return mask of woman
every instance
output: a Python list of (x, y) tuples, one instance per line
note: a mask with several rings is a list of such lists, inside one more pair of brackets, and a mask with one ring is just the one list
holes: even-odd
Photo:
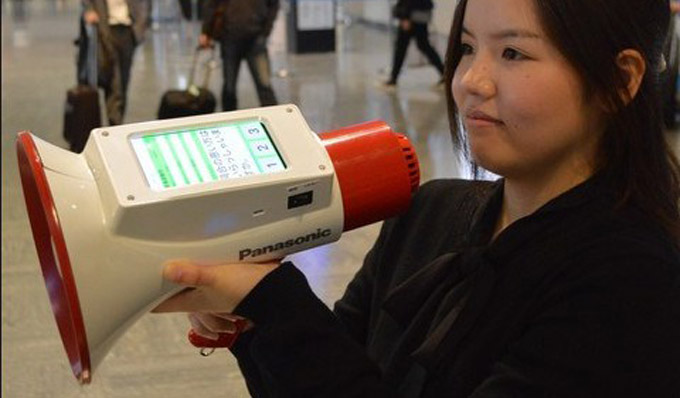
[(569, 0), (461, 0), (454, 16), (447, 59), (448, 103), (455, 142), (466, 148), (474, 164), (504, 177), (496, 182), (438, 180), (422, 186), (408, 214), (386, 223), (365, 262), (332, 313), (311, 292), (302, 274), (289, 263), (223, 265), (202, 267), (182, 261), (166, 265), (165, 278), (194, 288), (165, 301), (157, 311), (190, 311), (193, 329), (207, 337), (232, 329), (235, 315), (252, 321), (233, 349), (253, 396), (377, 397), (680, 397), (680, 214), (680, 166), (665, 144), (657, 83), (669, 13), (668, 0)]

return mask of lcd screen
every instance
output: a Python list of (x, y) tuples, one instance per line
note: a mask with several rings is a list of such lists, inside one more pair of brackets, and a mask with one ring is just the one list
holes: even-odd
[(134, 137), (130, 140), (147, 181), (153, 190), (161, 190), (214, 181), (246, 177), (252, 175), (269, 173), (285, 170), (286, 166), (264, 125), (258, 121), (239, 122), (159, 133), (152, 133)]

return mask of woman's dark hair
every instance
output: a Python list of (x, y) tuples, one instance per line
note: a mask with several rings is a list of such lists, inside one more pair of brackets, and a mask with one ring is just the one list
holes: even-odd
[[(587, 98), (599, 98), (610, 109), (607, 124), (599, 145), (596, 161), (596, 171), (604, 176), (612, 185), (620, 199), (620, 205), (633, 204), (641, 208), (673, 236), (676, 244), (680, 245), (680, 164), (670, 149), (664, 133), (660, 89), (660, 73), (663, 68), (662, 53), (670, 18), (669, 0), (533, 0), (537, 16), (549, 38), (579, 74)], [(646, 60), (646, 70), (639, 89), (632, 101), (626, 101), (620, 94), (625, 91), (628, 75), (617, 66), (617, 56), (624, 49), (636, 49)], [(460, 0), (455, 12), (447, 51), (445, 77), (450, 85), (461, 58), (461, 35), (464, 16), (468, 0)], [(450, 124), (455, 147), (468, 154), (463, 129), (459, 122), (458, 111), (450, 90), (446, 90)], [(474, 172), (479, 169), (473, 164)]]

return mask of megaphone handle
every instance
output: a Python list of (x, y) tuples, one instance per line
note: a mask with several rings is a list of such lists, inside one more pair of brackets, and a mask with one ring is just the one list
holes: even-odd
[(203, 337), (198, 334), (192, 329), (188, 332), (188, 339), (192, 345), (198, 348), (228, 348), (232, 347), (239, 335), (245, 328), (248, 321), (244, 319), (238, 319), (233, 321), (236, 329), (233, 333), (220, 333), (218, 339), (214, 340)]

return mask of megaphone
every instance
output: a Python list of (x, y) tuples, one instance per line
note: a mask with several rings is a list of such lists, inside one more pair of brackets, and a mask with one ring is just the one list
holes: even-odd
[(35, 244), (52, 309), (74, 375), (81, 384), (90, 383), (93, 371), (117, 340), (139, 317), (182, 288), (162, 280), (162, 262), (175, 258), (187, 258), (200, 261), (258, 262), (276, 258), (340, 239), (340, 233), (400, 214), (409, 206), (412, 193), (418, 188), (420, 175), (417, 156), (409, 140), (378, 120), (317, 135), (310, 129), (299, 109), (292, 104), (270, 107), (93, 129), (81, 155), (66, 151), (23, 131), (18, 135), (17, 148), (21, 181)]

